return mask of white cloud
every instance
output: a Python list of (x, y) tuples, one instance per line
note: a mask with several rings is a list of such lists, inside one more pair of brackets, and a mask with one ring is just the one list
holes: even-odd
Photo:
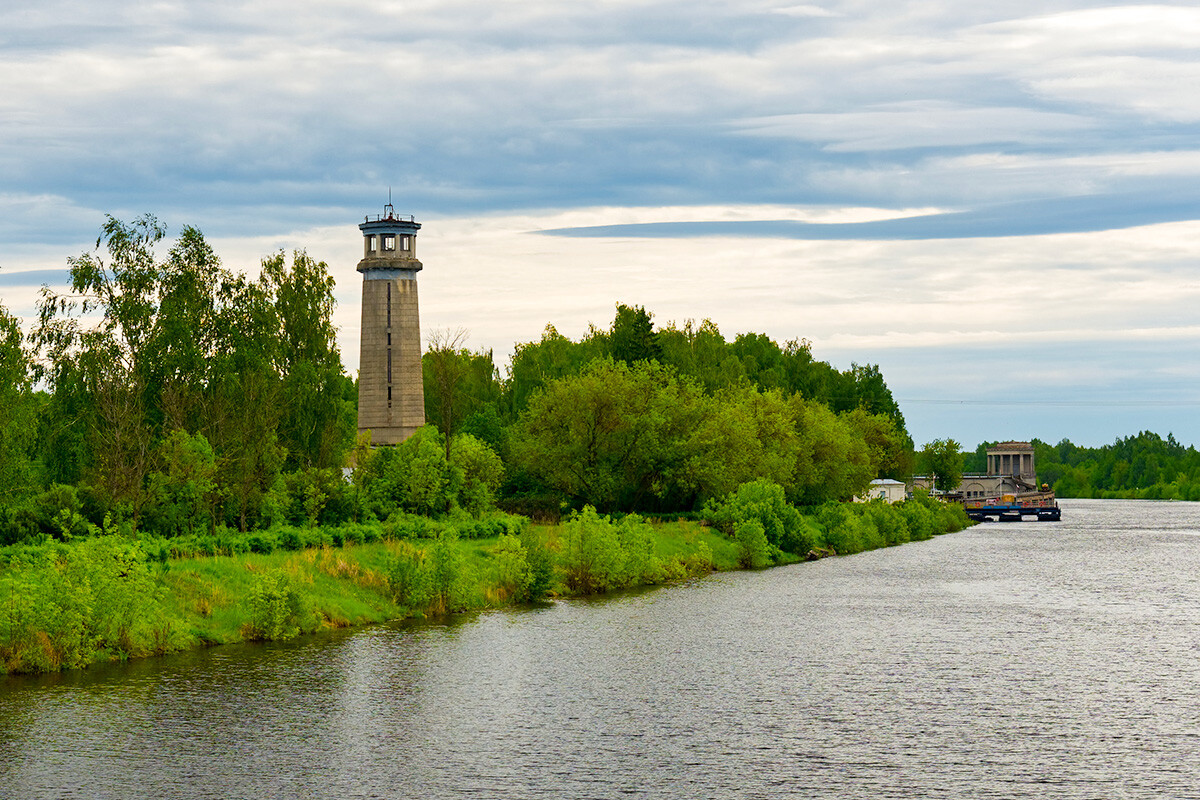
[(828, 149), (835, 152), (864, 152), (916, 147), (929, 148), (1014, 142), (1034, 143), (1046, 141), (1050, 137), (1091, 127), (1094, 123), (1086, 118), (1068, 114), (1004, 107), (975, 108), (930, 101), (911, 101), (832, 114), (795, 114), (744, 120), (733, 124), (746, 135), (786, 137), (819, 142), (830, 142)]
[(803, 4), (799, 5), (791, 5), (772, 9), (772, 13), (785, 16), (800, 17), (835, 17), (839, 14), (824, 7), (808, 4)]

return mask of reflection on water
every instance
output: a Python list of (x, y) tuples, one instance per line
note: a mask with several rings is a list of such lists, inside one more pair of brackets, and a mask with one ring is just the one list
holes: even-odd
[(448, 624), (383, 626), (280, 645), (239, 645), (63, 676), (6, 679), (0, 692), (0, 798), (528, 797), (1189, 797), (1200, 787), (1200, 722), (1200, 504), (1065, 501), (1063, 523), (992, 523), (925, 543), (757, 573), (726, 574), (657, 591), (465, 618)]

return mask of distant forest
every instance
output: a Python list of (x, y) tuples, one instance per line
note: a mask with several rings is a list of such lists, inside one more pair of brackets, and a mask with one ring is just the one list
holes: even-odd
[[(1136, 435), (1118, 439), (1112, 444), (1096, 448), (1080, 447), (1065, 439), (1054, 445), (1033, 439), (1038, 480), (1050, 484), (1059, 497), (1200, 500), (1200, 453), (1192, 446), (1184, 446), (1171, 435), (1164, 439), (1156, 433), (1142, 432)], [(986, 472), (986, 449), (996, 444), (984, 442), (972, 453), (964, 454), (965, 472)]]
[(548, 325), (539, 341), (518, 344), (503, 377), (491, 353), (464, 348), (465, 334), (434, 333), (423, 362), (428, 425), (399, 447), (371, 449), (356, 433), (356, 384), (344, 371), (332, 322), (334, 282), (326, 266), (301, 252), (266, 258), (257, 279), (226, 269), (198, 229), (185, 228), (162, 256), (164, 229), (151, 215), (127, 223), (109, 217), (93, 251), (68, 260), (72, 288), (63, 295), (44, 289), (37, 320), (27, 335), (0, 305), (0, 544), (47, 536), (64, 539), (112, 529), (174, 537), (227, 527), (244, 531), (277, 525), (333, 525), (402, 513), (483, 515), (498, 508), (547, 517), (590, 504), (601, 511), (692, 512), (756, 479), (772, 481), (798, 506), (850, 499), (876, 477), (904, 478), (912, 472), (913, 447), (901, 413), (876, 365), (839, 369), (813, 358), (807, 341), (777, 343), (763, 334), (745, 333), (728, 340), (710, 320), (655, 327), (645, 308), (618, 304), (612, 323), (573, 342)]

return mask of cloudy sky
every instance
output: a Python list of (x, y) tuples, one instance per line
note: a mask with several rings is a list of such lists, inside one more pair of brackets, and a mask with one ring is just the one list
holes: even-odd
[(469, 330), (472, 348), (492, 348), (504, 364), (515, 342), (537, 339), (548, 322), (572, 337), (611, 321), (615, 302), (646, 305), (660, 324), (710, 318), (727, 334), (760, 331), (778, 340), (808, 339), (816, 356), (840, 367), (879, 363), (918, 443), (950, 435), (970, 448), (982, 440), (1039, 438), (1097, 445), (1147, 429), (1200, 445), (1200, 90), (1200, 9), (1191, 4), (1109, 4), (1064, 0), (970, 3), (945, 0), (690, 0), (521, 0), (154, 2), (0, 0), (0, 296), (11, 312), (29, 318), (41, 283), (62, 286), (66, 259), (89, 248), (106, 213), (126, 219), (152, 211), (175, 233), (188, 223), (204, 231), (230, 268), (252, 271), (272, 251), (300, 248), (327, 262), (336, 277), (344, 361), (357, 368), (360, 234), (355, 225), (388, 200), (424, 224), (418, 243), (423, 328)]

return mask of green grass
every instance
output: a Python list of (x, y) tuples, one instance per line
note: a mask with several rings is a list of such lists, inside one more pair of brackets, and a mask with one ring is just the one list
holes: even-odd
[[(116, 593), (103, 598), (89, 594), (90, 586), (66, 565), (78, 544), (47, 544), (47, 554), (34, 566), (0, 566), (0, 592), (7, 594), (41, 586), (18, 612), (0, 608), (0, 671), (45, 671), (85, 665), (97, 660), (136, 657), (262, 637), (263, 587), (280, 578), (288, 594), (288, 635), (422, 616), (437, 606), (409, 608), (395, 601), (388, 575), (400, 551), (429, 550), (432, 540), (418, 539), (315, 547), (304, 550), (172, 558), (163, 563), (147, 558), (141, 568), (142, 594)], [(674, 566), (669, 577), (679, 578), (737, 566), (736, 547), (721, 535), (695, 522), (668, 522), (651, 525), (655, 555)], [(455, 541), (461, 572), (460, 611), (512, 605), (509, 587), (504, 586), (496, 553), (499, 537)], [(555, 555), (562, 529), (559, 525), (534, 525), (532, 532)], [(118, 631), (102, 629), (98, 621), (125, 607), (136, 608)], [(570, 595), (557, 570), (548, 592), (550, 597)], [(63, 642), (91, 641), (82, 653)], [(711, 556), (698, 562), (703, 542)], [(62, 612), (69, 607), (79, 612), (76, 618)], [(121, 540), (137, 550), (137, 541)]]
[[(282, 638), (328, 629), (362, 625), (425, 615), (447, 607), (469, 610), (509, 606), (520, 592), (512, 582), (513, 538), (503, 559), (497, 555), (500, 537), (456, 540), (454, 591), (431, 589), (433, 539), (352, 542), (352, 537), (329, 537), (322, 533), (320, 545), (301, 550), (178, 557), (162, 561), (146, 555), (139, 541), (117, 536), (7, 548), (0, 559), (0, 605), (0, 671), (54, 671), (112, 658), (129, 658), (257, 638)], [(647, 526), (655, 566), (639, 578), (626, 576), (619, 585), (656, 584), (739, 567), (740, 546), (734, 539), (696, 521), (651, 521)], [(547, 596), (568, 597), (564, 525), (532, 524), (528, 534), (549, 552), (554, 568)], [(424, 562), (425, 592), (393, 595), (393, 566)], [(939, 519), (930, 511), (919, 538), (963, 527), (966, 517)], [(862, 515), (884, 511), (839, 506), (837, 530), (863, 527)], [(877, 531), (854, 548), (838, 547), (840, 553), (891, 543)], [(166, 552), (157, 540), (148, 546), (150, 554)], [(800, 559), (799, 555), (780, 557), (779, 564)], [(415, 607), (405, 607), (396, 597), (408, 597)], [(347, 538), (344, 547), (329, 544)]]

